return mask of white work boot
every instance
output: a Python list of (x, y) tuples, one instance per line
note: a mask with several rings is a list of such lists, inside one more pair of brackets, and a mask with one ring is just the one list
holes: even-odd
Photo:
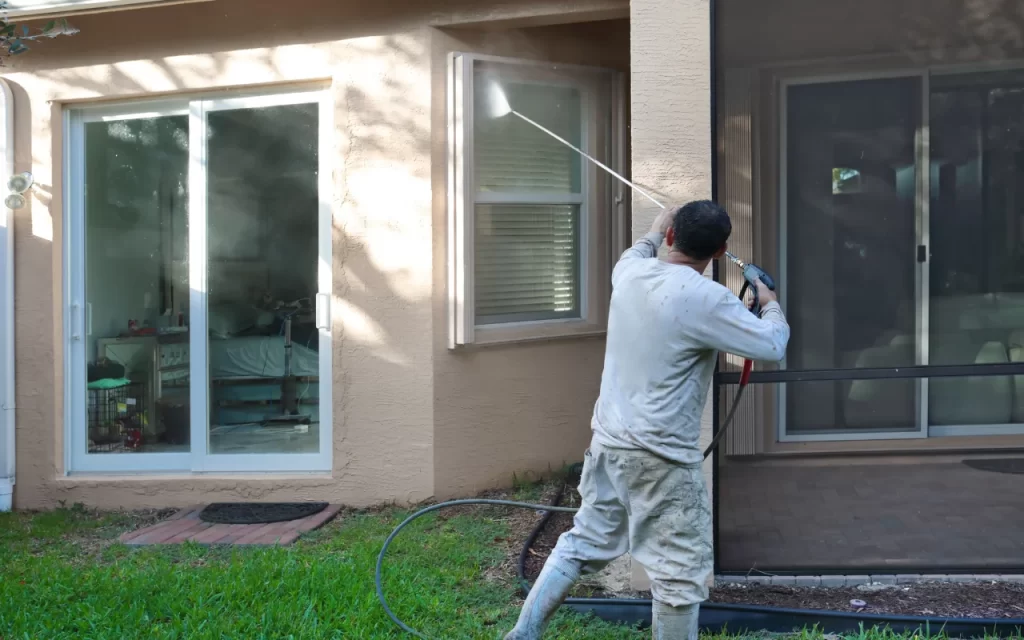
[(565, 561), (549, 558), (526, 599), (516, 626), (505, 636), (505, 640), (540, 640), (551, 619), (568, 594), (574, 583), (579, 579), (580, 569)]
[(699, 604), (695, 604), (678, 607), (674, 607), (654, 601), (652, 609), (652, 620), (653, 640), (698, 640), (699, 626)]

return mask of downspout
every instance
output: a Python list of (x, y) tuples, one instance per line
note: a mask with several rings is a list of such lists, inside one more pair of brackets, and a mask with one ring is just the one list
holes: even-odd
[[(15, 481), (15, 385), (14, 268), (14, 212), (4, 205), (0, 217), (0, 512), (9, 511), (13, 508), (13, 490)], [(4, 183), (14, 172), (14, 146), (13, 95), (7, 82), (0, 78), (0, 150), (2, 154)]]

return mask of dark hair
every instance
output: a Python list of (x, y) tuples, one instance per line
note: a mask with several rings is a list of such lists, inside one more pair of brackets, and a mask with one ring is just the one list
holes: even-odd
[(675, 249), (696, 260), (708, 259), (725, 246), (732, 230), (730, 218), (725, 209), (713, 201), (703, 200), (688, 203), (680, 209), (675, 218), (673, 228)]

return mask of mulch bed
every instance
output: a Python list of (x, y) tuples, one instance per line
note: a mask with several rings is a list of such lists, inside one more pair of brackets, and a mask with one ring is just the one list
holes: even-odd
[[(710, 600), (719, 603), (742, 604), (802, 609), (848, 611), (881, 614), (940, 617), (973, 618), (1024, 618), (1024, 584), (986, 582), (982, 583), (921, 583), (880, 588), (878, 586), (833, 588), (813, 587), (791, 587), (767, 585), (723, 585), (713, 589)], [(866, 603), (864, 607), (851, 606), (852, 599)]]
[[(925, 583), (891, 586), (876, 585), (836, 588), (738, 584), (723, 584), (711, 590), (709, 602), (817, 610), (853, 611), (880, 614), (939, 617), (986, 618), (1024, 618), (1024, 584), (983, 582), (979, 583)], [(528, 554), (525, 575), (531, 583), (539, 574), (546, 559), (557, 542), (559, 535), (572, 527), (572, 514), (554, 514)], [(532, 517), (519, 522), (512, 537), (521, 541), (514, 552), (517, 556), (523, 543), (538, 519)], [(598, 587), (581, 585), (571, 594), (576, 597), (598, 597), (623, 594), (605, 594)], [(561, 503), (565, 506), (579, 506), (579, 494), (569, 487)], [(649, 600), (651, 592), (636, 592), (633, 597)], [(851, 605), (852, 600), (862, 601), (866, 606), (861, 608)]]
[[(540, 573), (547, 558), (556, 545), (559, 537), (562, 533), (571, 529), (573, 525), (573, 515), (568, 513), (554, 513), (532, 546), (527, 556), (525, 566), (525, 577), (531, 584)], [(580, 503), (580, 497), (577, 491), (571, 487), (566, 487), (560, 506), (571, 507), (578, 507)], [(578, 585), (571, 595), (577, 597), (598, 597), (602, 595), (600, 589), (593, 586)], [(517, 552), (521, 551), (521, 546), (539, 518), (535, 518), (530, 522), (530, 526), (518, 536), (520, 543), (520, 548)]]

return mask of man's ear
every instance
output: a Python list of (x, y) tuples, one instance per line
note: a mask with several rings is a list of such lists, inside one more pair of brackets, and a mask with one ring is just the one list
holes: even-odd
[(675, 241), (674, 233), (674, 229), (671, 227), (667, 230), (665, 239), (666, 245), (671, 249), (674, 245), (674, 239)]
[(714, 259), (718, 259), (723, 257), (728, 248), (727, 242), (726, 244), (721, 247), (721, 249), (717, 251), (714, 255)]

